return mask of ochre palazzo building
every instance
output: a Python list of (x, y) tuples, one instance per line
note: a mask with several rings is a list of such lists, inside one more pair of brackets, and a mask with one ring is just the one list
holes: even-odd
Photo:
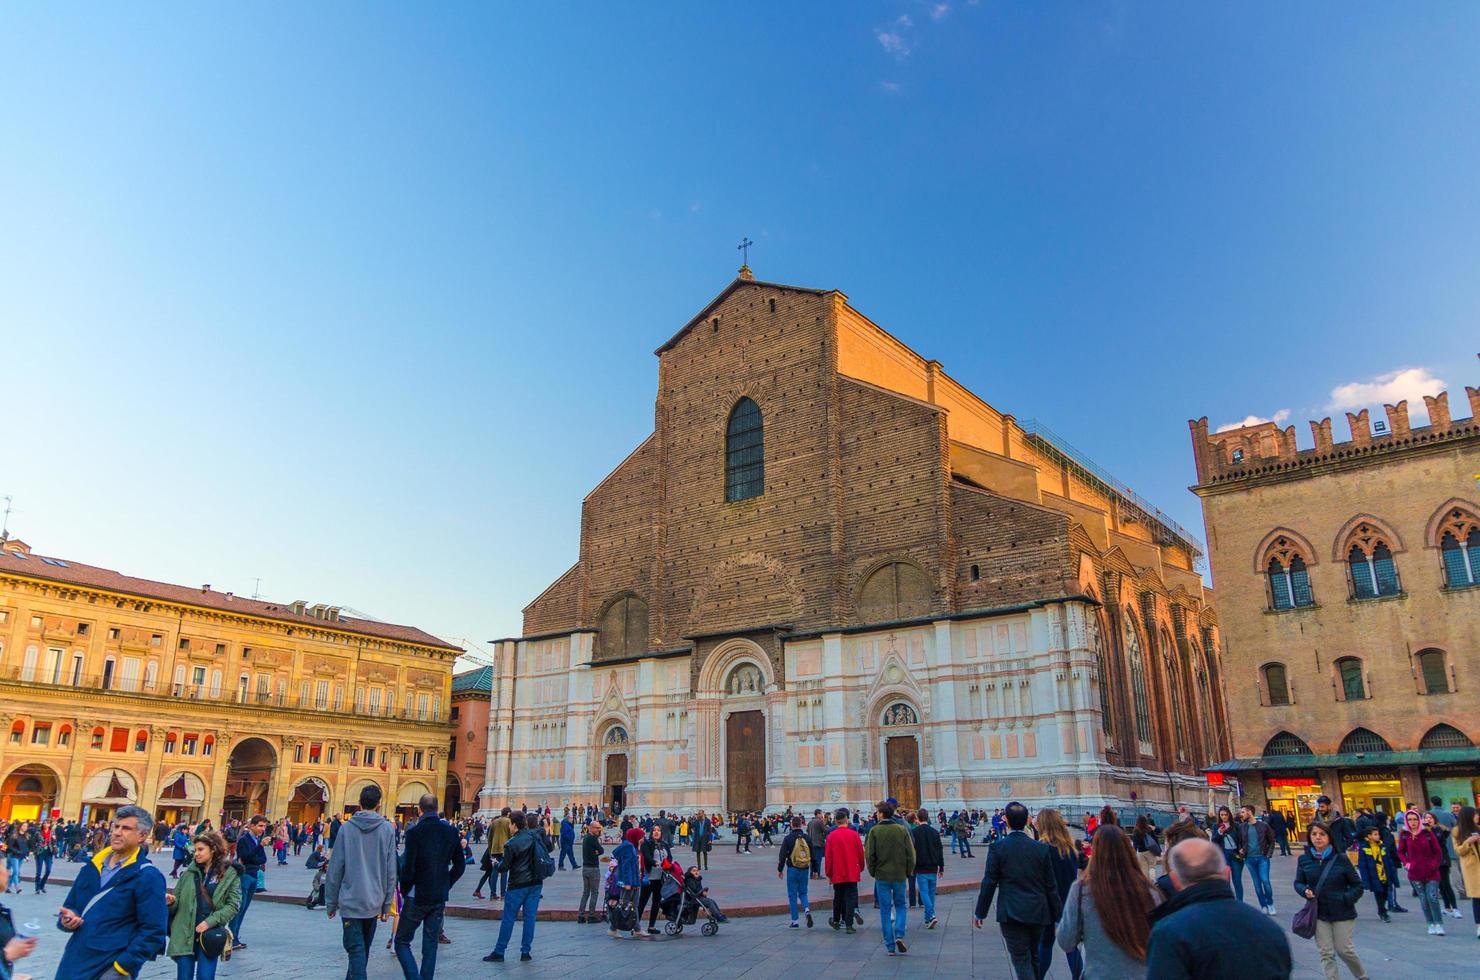
[(645, 809), (680, 805), (732, 809), (866, 803), (892, 794), (904, 803), (1000, 805), (1009, 799), (1095, 810), (1107, 799), (1164, 807), (1209, 796), (1201, 768), (1227, 754), (1218, 630), (1209, 595), (1194, 567), (1201, 548), (1191, 536), (1039, 425), (1022, 423), (992, 407), (850, 306), (842, 293), (756, 281), (746, 270), (659, 349), (654, 431), (583, 500), (579, 561), (524, 609), (524, 636), (496, 642), (483, 806), (607, 800)]
[(0, 544), (0, 759), (0, 820), (58, 813), (68, 819), (107, 817), (118, 805), (135, 802), (163, 819), (240, 817), (258, 812), (301, 819), (354, 808), (363, 784), (378, 783), (393, 809), (444, 787), (450, 728), (451, 667), (461, 650), (418, 629), (341, 616), (338, 608), (259, 601), (209, 589), (164, 584), (34, 552), (14, 538)]
[(1467, 388), (1469, 418), (1452, 418), (1449, 393), (1426, 398), (1428, 425), (1411, 426), (1407, 402), (1385, 406), (1385, 420), (1372, 421), (1367, 410), (1347, 416), (1351, 439), (1334, 442), (1331, 418), (1311, 423), (1313, 447), (1297, 448), (1295, 428), (1266, 423), (1210, 433), (1206, 417), (1190, 423), (1221, 619), (1228, 640), (1225, 658), (1234, 754), (1215, 769), (1241, 779), (1245, 797), (1293, 815), (1302, 828), (1325, 793), (1345, 812), (1362, 805), (1393, 812), (1411, 804), (1427, 810), (1429, 797), (1474, 805), (1480, 802), (1480, 534), (1480, 388)]

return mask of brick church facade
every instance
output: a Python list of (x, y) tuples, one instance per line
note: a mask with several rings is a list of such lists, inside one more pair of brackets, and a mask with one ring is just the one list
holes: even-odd
[(739, 277), (659, 349), (654, 431), (583, 500), (579, 561), (524, 609), (524, 636), (496, 642), (483, 805), (608, 801), (646, 810), (675, 806), (736, 810), (870, 802), (891, 795), (910, 803), (999, 805), (1009, 798), (1081, 811), (1114, 800), (1164, 806), (1207, 799), (1201, 768), (1229, 754), (1216, 617), (1195, 565), (1200, 547), (1192, 537), (1049, 433), (992, 408), (850, 306), (842, 293), (756, 281), (744, 268)]

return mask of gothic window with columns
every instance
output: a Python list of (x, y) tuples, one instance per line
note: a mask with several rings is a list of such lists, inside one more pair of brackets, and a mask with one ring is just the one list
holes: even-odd
[(1396, 595), (1401, 591), (1396, 567), (1389, 543), (1379, 530), (1365, 521), (1353, 530), (1347, 541), (1346, 556), (1353, 598), (1360, 600)]

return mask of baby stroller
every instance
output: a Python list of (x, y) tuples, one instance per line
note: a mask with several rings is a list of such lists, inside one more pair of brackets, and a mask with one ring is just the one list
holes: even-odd
[(327, 862), (317, 869), (305, 902), (306, 909), (314, 909), (325, 904), (324, 889), (324, 882), (327, 866)]
[(666, 919), (664, 930), (669, 936), (677, 936), (681, 934), (685, 926), (693, 926), (698, 920), (699, 915), (702, 910), (706, 917), (700, 929), (702, 936), (713, 937), (719, 930), (719, 924), (701, 902), (700, 896), (687, 886), (678, 866), (674, 865), (665, 879), (660, 896), (660, 910)]

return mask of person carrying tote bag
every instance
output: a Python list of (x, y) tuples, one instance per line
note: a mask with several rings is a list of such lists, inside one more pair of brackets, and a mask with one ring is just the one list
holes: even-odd
[(1307, 829), (1308, 847), (1299, 858), (1294, 883), (1295, 892), (1308, 900), (1306, 907), (1297, 912), (1291, 930), (1305, 938), (1314, 938), (1319, 949), (1323, 967), (1327, 980), (1338, 980), (1337, 957), (1341, 959), (1355, 977), (1365, 980), (1367, 973), (1353, 946), (1353, 937), (1356, 914), (1355, 904), (1363, 892), (1361, 880), (1345, 854), (1334, 847), (1329, 829), (1321, 821), (1313, 821)]
[(181, 873), (173, 893), (166, 896), (170, 911), (169, 935), (166, 952), (177, 964), (178, 977), (199, 980), (214, 980), (219, 959), (229, 955), (232, 940), (229, 924), (241, 906), (241, 886), (238, 872), (227, 860), (228, 846), (220, 834), (208, 831), (196, 836), (192, 843), (192, 860)]

